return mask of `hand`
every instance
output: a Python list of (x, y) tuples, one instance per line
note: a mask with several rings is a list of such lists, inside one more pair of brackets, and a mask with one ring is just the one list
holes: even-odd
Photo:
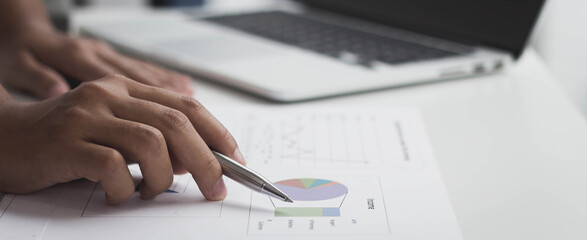
[(244, 160), (233, 137), (199, 102), (190, 97), (180, 95), (167, 90), (145, 85), (120, 76), (109, 76), (101, 79), (85, 83), (61, 96), (40, 102), (32, 103), (15, 102), (0, 88), (0, 192), (29, 193), (57, 184), (83, 178), (100, 183), (106, 192), (106, 199), (109, 204), (117, 204), (126, 200), (133, 194), (135, 187), (126, 163), (138, 163), (144, 178), (140, 185), (141, 198), (150, 199), (165, 191), (173, 181), (173, 174), (191, 172), (205, 198), (212, 200), (222, 200), (227, 193), (220, 166), (210, 150), (214, 149), (244, 164)]
[(152, 64), (119, 54), (106, 44), (98, 40), (81, 38), (67, 36), (47, 27), (25, 27), (9, 32), (0, 39), (0, 81), (7, 86), (23, 91), (31, 93), (40, 98), (44, 99), (60, 95), (68, 91), (69, 87), (64, 79), (59, 73), (63, 74), (83, 82), (97, 79), (109, 74), (121, 74), (142, 83), (172, 90), (190, 96), (194, 94), (191, 85), (191, 80), (189, 76), (170, 71)]

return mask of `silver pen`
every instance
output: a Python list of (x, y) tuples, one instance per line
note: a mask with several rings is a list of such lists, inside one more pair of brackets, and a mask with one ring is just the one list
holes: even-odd
[(251, 169), (220, 153), (213, 150), (212, 151), (221, 166), (223, 174), (228, 177), (245, 186), (253, 190), (270, 196), (281, 200), (287, 202), (293, 203), (293, 200), (264, 177)]

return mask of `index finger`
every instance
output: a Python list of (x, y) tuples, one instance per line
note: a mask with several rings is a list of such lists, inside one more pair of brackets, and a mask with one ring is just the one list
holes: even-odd
[(128, 86), (129, 94), (133, 97), (155, 102), (168, 107), (176, 109), (182, 112), (187, 116), (194, 127), (208, 146), (221, 153), (228, 156), (246, 166), (246, 162), (240, 151), (236, 142), (231, 134), (200, 102), (193, 98), (177, 94), (168, 90), (153, 87), (134, 82), (126, 82), (131, 86)]
[(212, 154), (208, 146), (191, 124), (187, 116), (178, 110), (167, 107), (151, 101), (128, 97), (130, 99), (117, 103), (112, 109), (114, 114), (123, 119), (139, 122), (153, 127), (162, 133), (168, 146), (169, 153), (177, 157), (178, 162), (189, 171), (206, 198), (212, 200), (222, 200), (226, 195), (226, 189), (222, 179), (222, 173), (221, 166)]

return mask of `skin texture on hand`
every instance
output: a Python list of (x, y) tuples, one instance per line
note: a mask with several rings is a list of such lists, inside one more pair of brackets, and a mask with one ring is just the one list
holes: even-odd
[(155, 65), (120, 54), (104, 43), (98, 40), (67, 36), (55, 30), (50, 24), (39, 0), (23, 0), (11, 1), (0, 1), (0, 65), (0, 82), (15, 89), (30, 93), (42, 99), (58, 96), (68, 91), (69, 87), (61, 74), (65, 75), (82, 82), (94, 80), (109, 74), (120, 74), (142, 83), (171, 90), (189, 96), (193, 95), (190, 77)]
[(126, 200), (133, 194), (135, 187), (127, 166), (130, 163), (138, 163), (144, 178), (140, 185), (141, 198), (150, 199), (165, 191), (172, 184), (173, 174), (191, 173), (204, 196), (210, 200), (224, 199), (227, 191), (223, 181), (221, 167), (209, 149), (214, 149), (244, 164), (244, 160), (233, 137), (197, 100), (163, 89), (145, 85), (119, 75), (115, 75), (82, 84), (77, 88), (57, 97), (39, 102), (27, 103), (14, 101), (0, 86), (0, 192), (29, 193), (57, 184), (83, 178), (100, 183), (106, 192), (106, 199), (109, 204), (118, 204)]

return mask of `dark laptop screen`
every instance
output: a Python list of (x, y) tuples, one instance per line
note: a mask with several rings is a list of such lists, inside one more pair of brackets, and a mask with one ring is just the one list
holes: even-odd
[(545, 0), (297, 0), (312, 6), (345, 14), (401, 28), (412, 31), (461, 42), (466, 43), (483, 45), (509, 51), (516, 57), (520, 55), (533, 27), (542, 6)]

